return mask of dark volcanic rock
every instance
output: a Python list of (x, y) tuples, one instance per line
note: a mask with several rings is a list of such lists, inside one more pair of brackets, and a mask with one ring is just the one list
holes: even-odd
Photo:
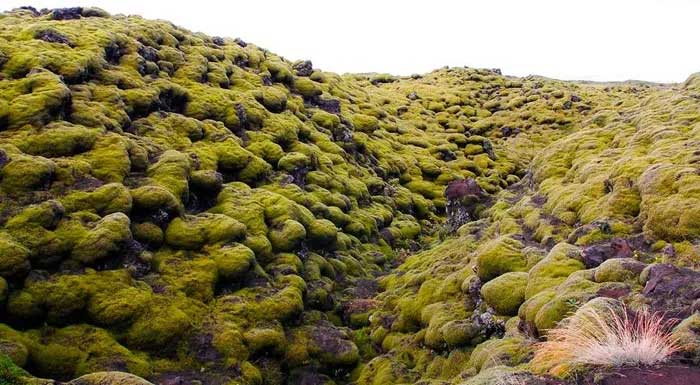
[(54, 30), (49, 29), (45, 30), (37, 31), (34, 38), (41, 40), (52, 43), (64, 44), (69, 46), (73, 46), (72, 45), (69, 39), (65, 36)]
[(83, 8), (81, 7), (71, 7), (69, 8), (57, 8), (52, 10), (51, 15), (51, 19), (56, 20), (67, 20), (80, 19), (82, 14)]
[(645, 285), (642, 294), (650, 300), (653, 310), (665, 312), (669, 316), (683, 318), (687, 317), (691, 313), (700, 309), (696, 309), (700, 295), (700, 272), (675, 266), (670, 263), (651, 265), (645, 269), (641, 276), (642, 281)]
[(586, 266), (588, 268), (596, 267), (606, 260), (614, 258), (631, 258), (633, 250), (631, 245), (627, 240), (620, 238), (616, 238), (608, 242), (605, 242), (589, 246), (584, 248), (581, 254), (582, 261)]
[(470, 221), (474, 216), (477, 205), (483, 201), (486, 197), (485, 193), (473, 178), (459, 180), (450, 182), (445, 191), (445, 196), (447, 200), (446, 208), (447, 216), (447, 222), (448, 230), (452, 232), (456, 230), (462, 225)]
[(298, 76), (310, 76), (313, 72), (313, 67), (312, 62), (308, 60), (304, 60), (296, 63), (292, 66)]

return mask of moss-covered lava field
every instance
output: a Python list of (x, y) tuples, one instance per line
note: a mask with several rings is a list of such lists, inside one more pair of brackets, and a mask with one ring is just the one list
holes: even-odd
[(0, 13), (0, 384), (140, 385), (194, 385), (574, 384), (604, 370), (564, 360), (531, 360), (549, 330), (583, 306), (617, 302), (634, 311), (647, 308), (678, 320), (673, 332), (680, 344), (672, 363), (691, 368), (700, 362), (700, 236), (700, 74), (681, 84), (568, 82), (538, 77), (517, 78), (502, 75), (498, 69), (446, 68), (405, 78), (382, 74), (335, 74), (315, 69), (310, 61), (293, 62), (243, 40), (196, 34), (171, 24), (89, 8), (43, 10), (25, 8)]

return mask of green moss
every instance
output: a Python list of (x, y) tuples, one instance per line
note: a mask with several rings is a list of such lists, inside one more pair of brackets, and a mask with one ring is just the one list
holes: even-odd
[(486, 303), (494, 309), (497, 314), (506, 315), (517, 315), (519, 306), (525, 301), (525, 290), (528, 280), (528, 273), (522, 272), (511, 272), (499, 276), (483, 285), (481, 289), (481, 293)]
[(148, 305), (147, 311), (136, 320), (128, 329), (124, 335), (124, 342), (126, 346), (139, 349), (150, 350), (156, 350), (167, 345), (183, 334), (190, 328), (191, 324), (190, 319), (186, 313), (166, 299), (157, 298)]
[(90, 192), (78, 191), (59, 199), (67, 213), (79, 211), (92, 211), (100, 215), (106, 215), (118, 212), (129, 214), (132, 207), (132, 197), (128, 189), (121, 184), (115, 183), (111, 183), (100, 187)]
[(697, 332), (700, 330), (700, 313), (696, 312), (682, 321), (673, 328), (672, 335), (679, 342), (680, 350), (685, 356), (690, 358), (694, 364), (695, 363), (700, 362), (700, 333)]
[(207, 244), (213, 244), (230, 241), (241, 240), (245, 233), (246, 226), (232, 218), (225, 215), (219, 214), (202, 213), (196, 216), (186, 216), (183, 218), (175, 218), (168, 226), (165, 232), (165, 242), (174, 247), (183, 249), (196, 250)]
[(29, 374), (15, 363), (13, 361), (11, 358), (4, 354), (0, 354), (0, 377), (2, 385), (23, 385), (28, 383), (29, 379)]
[(112, 290), (99, 291), (91, 297), (87, 305), (87, 313), (91, 320), (96, 324), (108, 327), (126, 325), (130, 323), (144, 312), (151, 302), (152, 295), (149, 291), (134, 287), (124, 287), (120, 289), (112, 288)]
[(113, 371), (115, 372), (98, 372), (84, 375), (68, 383), (71, 385), (102, 385), (106, 384), (125, 385), (152, 385), (151, 383), (140, 377), (128, 373)]
[(153, 212), (159, 210), (163, 210), (167, 213), (174, 214), (179, 214), (183, 209), (178, 199), (166, 188), (158, 186), (143, 186), (130, 191), (132, 198), (134, 209), (143, 212)]
[(0, 169), (0, 187), (5, 194), (16, 195), (25, 193), (32, 190), (39, 190), (46, 189), (51, 183), (56, 171), (56, 164), (51, 160), (41, 157), (22, 154), (19, 150), (11, 146), (5, 146), (0, 149), (9, 158), (9, 162)]
[(297, 152), (291, 152), (286, 154), (281, 158), (279, 160), (277, 165), (279, 169), (289, 172), (293, 172), (309, 166), (311, 162), (309, 158), (304, 154)]
[(333, 130), (339, 126), (340, 122), (340, 118), (336, 115), (320, 110), (313, 112), (312, 121), (322, 127), (331, 130)]
[[(58, 75), (46, 70), (37, 70), (29, 74), (16, 85), (16, 92), (8, 104), (9, 108), (8, 125), (11, 128), (21, 127), (28, 124), (39, 126), (57, 118), (70, 99), (70, 91)], [(9, 62), (6, 66), (13, 64)]]
[(285, 155), (283, 150), (279, 144), (266, 140), (262, 140), (250, 144), (247, 149), (270, 164), (274, 165), (278, 164), (279, 160)]
[(274, 87), (265, 87), (260, 92), (255, 95), (256, 99), (271, 112), (281, 112), (285, 110), (287, 103), (287, 97), (285, 93), (278, 88)]
[(477, 274), (482, 281), (488, 281), (501, 275), (508, 272), (527, 271), (527, 259), (522, 253), (523, 246), (521, 242), (507, 236), (502, 236), (484, 244), (476, 251), (477, 257), (476, 263), (477, 269)]
[(279, 227), (270, 229), (268, 236), (274, 250), (279, 251), (291, 251), (298, 247), (301, 241), (305, 239), (307, 234), (306, 230), (302, 224), (294, 220), (288, 219), (282, 223)]
[(298, 140), (299, 131), (302, 125), (301, 121), (295, 116), (288, 113), (287, 111), (283, 113), (270, 115), (265, 120), (263, 124), (263, 131), (270, 134), (273, 138), (274, 142), (284, 146)]
[(533, 352), (532, 346), (525, 340), (521, 338), (511, 337), (500, 339), (492, 339), (477, 346), (472, 353), (468, 364), (479, 371), (499, 365), (515, 366), (528, 360)]
[(525, 293), (525, 298), (529, 299), (538, 293), (548, 288), (555, 287), (564, 281), (568, 276), (574, 272), (585, 268), (584, 264), (579, 260), (572, 258), (578, 256), (580, 252), (578, 248), (572, 245), (565, 243), (561, 243), (553, 247), (545, 258), (540, 261), (530, 270)]
[(2, 257), (0, 260), (0, 277), (11, 277), (28, 271), (30, 267), (29, 257), (30, 253), (28, 249), (15, 241), (8, 234), (0, 233), (0, 254)]
[(613, 258), (605, 261), (595, 269), (594, 278), (595, 282), (630, 282), (635, 283), (638, 281), (640, 274), (644, 269), (647, 266), (643, 263), (631, 258)]
[(300, 77), (294, 78), (294, 90), (301, 95), (306, 98), (312, 98), (321, 95), (323, 91), (319, 84), (312, 80), (308, 78)]
[(241, 244), (234, 244), (221, 247), (212, 247), (207, 250), (209, 254), (215, 261), (219, 276), (224, 280), (230, 281), (239, 278), (253, 267), (256, 261), (254, 252), (249, 248)]
[(373, 132), (379, 128), (379, 122), (376, 117), (371, 116), (362, 114), (355, 114), (351, 116), (351, 121), (355, 130), (359, 132), (365, 132), (369, 133)]
[(106, 216), (95, 224), (94, 228), (87, 232), (76, 242), (71, 253), (71, 257), (76, 259), (83, 263), (88, 264), (94, 263), (102, 259), (119, 252), (122, 248), (132, 237), (129, 217), (122, 213), (114, 213)]

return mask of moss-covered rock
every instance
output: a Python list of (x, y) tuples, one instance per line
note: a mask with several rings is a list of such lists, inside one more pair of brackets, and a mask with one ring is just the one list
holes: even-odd
[(522, 243), (514, 239), (507, 236), (503, 236), (486, 243), (477, 250), (477, 259), (476, 263), (477, 269), (477, 274), (481, 280), (488, 281), (501, 275), (510, 272), (527, 271), (528, 260), (522, 253)]
[(240, 277), (245, 273), (252, 268), (256, 261), (254, 252), (249, 248), (241, 244), (236, 244), (220, 247), (213, 247), (207, 250), (216, 263), (217, 270), (220, 277), (225, 280), (233, 280)]
[(71, 385), (152, 385), (151, 383), (137, 376), (128, 373), (120, 372), (97, 372), (84, 375), (67, 383)]
[(192, 250), (200, 249), (203, 245), (240, 240), (244, 236), (246, 228), (245, 225), (225, 215), (217, 214), (204, 213), (196, 216), (186, 216), (183, 218), (175, 218), (168, 226), (165, 232), (165, 242), (173, 247)]
[(274, 250), (281, 251), (291, 251), (298, 247), (301, 241), (305, 239), (307, 234), (306, 230), (302, 224), (294, 220), (289, 219), (284, 222), (277, 228), (271, 228), (268, 236)]
[(520, 306), (525, 300), (525, 292), (528, 279), (528, 273), (522, 272), (510, 272), (502, 275), (484, 284), (481, 289), (481, 293), (486, 303), (494, 309), (498, 314), (505, 315), (516, 315)]

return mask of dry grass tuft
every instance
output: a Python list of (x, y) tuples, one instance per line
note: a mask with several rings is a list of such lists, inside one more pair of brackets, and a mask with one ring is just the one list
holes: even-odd
[(679, 348), (678, 343), (671, 335), (671, 330), (675, 320), (666, 320), (663, 314), (650, 312), (645, 310), (630, 314), (624, 306), (616, 306), (609, 302), (605, 302), (599, 306), (584, 306), (554, 329), (548, 332), (547, 341), (539, 344), (532, 362), (534, 367), (547, 368), (564, 365), (569, 367), (576, 364), (593, 365), (650, 365), (666, 361)]

